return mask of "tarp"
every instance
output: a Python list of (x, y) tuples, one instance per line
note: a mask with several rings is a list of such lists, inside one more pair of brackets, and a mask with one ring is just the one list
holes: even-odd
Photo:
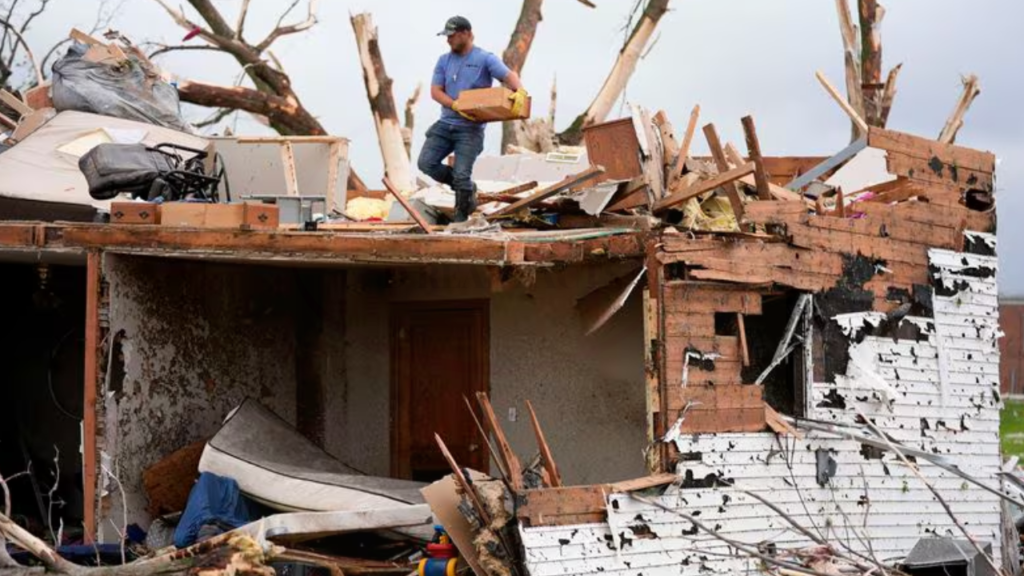
[(87, 183), (78, 166), (78, 158), (91, 147), (103, 142), (141, 143), (153, 145), (165, 142), (201, 149), (206, 147), (208, 141), (199, 137), (145, 123), (81, 112), (68, 111), (60, 113), (16, 145), (0, 154), (0, 197), (87, 206), (108, 210), (110, 201), (95, 200), (90, 197)]
[(187, 504), (174, 534), (174, 545), (180, 549), (198, 542), (200, 531), (204, 525), (217, 525), (223, 527), (225, 531), (243, 526), (260, 516), (256, 506), (252, 504), (242, 495), (237, 483), (233, 479), (203, 472), (190, 492)]

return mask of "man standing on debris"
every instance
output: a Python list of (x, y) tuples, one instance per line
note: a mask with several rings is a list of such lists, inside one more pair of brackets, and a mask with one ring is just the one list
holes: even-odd
[[(476, 187), (472, 180), (473, 166), (483, 147), (485, 125), (459, 109), (458, 97), (462, 91), (490, 87), (494, 78), (516, 93), (512, 97), (514, 109), (525, 106), (527, 95), (516, 72), (510, 70), (497, 56), (474, 45), (474, 38), (470, 22), (464, 17), (456, 16), (449, 19), (440, 35), (446, 36), (451, 50), (439, 58), (433, 74), (431, 89), (431, 97), (443, 107), (441, 118), (426, 132), (426, 139), (418, 160), (419, 169), (439, 182), (451, 186), (456, 196), (454, 221), (459, 222), (466, 221), (476, 208)], [(454, 168), (444, 164), (445, 157), (454, 152), (455, 156)]]

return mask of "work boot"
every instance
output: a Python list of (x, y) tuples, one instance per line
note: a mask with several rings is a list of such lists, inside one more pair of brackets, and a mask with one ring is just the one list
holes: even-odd
[(476, 208), (476, 187), (474, 183), (473, 190), (455, 190), (455, 211), (453, 221), (457, 223), (466, 221)]

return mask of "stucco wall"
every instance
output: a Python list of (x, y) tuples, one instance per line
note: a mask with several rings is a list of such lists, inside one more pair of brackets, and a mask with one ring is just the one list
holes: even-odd
[[(295, 417), (294, 329), (291, 301), (294, 295), (293, 278), (287, 269), (204, 263), (108, 255), (104, 259), (104, 274), (110, 285), (110, 336), (123, 332), (124, 378), (118, 383), (115, 369), (103, 395), (105, 419), (99, 447), (110, 459), (100, 463), (119, 476), (127, 502), (128, 522), (148, 526), (147, 504), (141, 474), (149, 466), (175, 450), (215, 433), (226, 414), (246, 397), (255, 397), (292, 423)], [(100, 508), (100, 538), (108, 540), (115, 538), (107, 518), (113, 518), (121, 526), (121, 503), (115, 484), (106, 483), (111, 495)]]
[[(384, 271), (371, 270), (349, 271), (347, 387), (329, 391), (328, 413), (336, 416), (328, 423), (327, 448), (351, 465), (376, 475), (389, 473), (389, 400), (390, 394), (388, 324), (390, 301), (490, 298), (490, 386), (492, 402), (516, 452), (525, 460), (537, 450), (525, 408), (527, 398), (533, 403), (567, 484), (618, 480), (644, 475), (644, 395), (642, 307), (638, 293), (606, 326), (590, 337), (585, 336), (575, 306), (576, 300), (610, 280), (636, 268), (628, 264), (620, 266), (578, 267), (537, 271), (535, 281), (528, 286), (516, 280), (493, 292), (489, 271), (479, 267), (435, 266)], [(469, 417), (461, 406), (455, 408), (454, 417)]]

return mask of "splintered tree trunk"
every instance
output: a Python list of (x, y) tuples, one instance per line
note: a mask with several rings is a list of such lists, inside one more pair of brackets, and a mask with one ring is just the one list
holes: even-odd
[(406, 152), (403, 140), (402, 129), (392, 91), (392, 81), (386, 74), (378, 40), (377, 28), (373, 25), (372, 16), (368, 12), (352, 16), (351, 21), (355, 33), (368, 99), (373, 115), (384, 164), (386, 176), (405, 194), (414, 190), (414, 181), (409, 156)]
[(564, 132), (559, 135), (560, 142), (564, 144), (577, 145), (582, 139), (582, 128), (602, 122), (606, 119), (615, 103), (622, 95), (662, 16), (667, 12), (669, 0), (648, 0), (641, 17), (633, 29), (629, 38), (620, 53), (608, 77), (589, 108)]
[(241, 110), (267, 118), (273, 128), (282, 135), (325, 135), (326, 132), (320, 123), (303, 107), (296, 100), (245, 87), (216, 85), (186, 80), (179, 83), (178, 92), (181, 101), (203, 106)]
[[(847, 99), (852, 108), (861, 118), (865, 117), (862, 83), (862, 61), (861, 40), (858, 34), (857, 27), (853, 24), (847, 0), (836, 0), (837, 13), (839, 17), (840, 29), (844, 47), (844, 58)], [(851, 140), (855, 140), (860, 137), (860, 130), (856, 123), (851, 122)]]
[[(541, 8), (544, 0), (523, 0), (521, 12), (508, 46), (503, 53), (502, 60), (509, 69), (517, 73), (521, 73), (535, 37), (537, 28), (542, 19)], [(515, 122), (504, 122), (502, 128), (503, 132), (501, 149), (503, 154), (510, 145), (519, 145)]]
[(883, 90), (885, 86), (882, 81), (882, 59), (881, 24), (885, 14), (884, 8), (875, 0), (859, 0), (859, 11), (861, 46), (861, 85), (864, 110), (864, 118), (870, 126), (883, 127)]

